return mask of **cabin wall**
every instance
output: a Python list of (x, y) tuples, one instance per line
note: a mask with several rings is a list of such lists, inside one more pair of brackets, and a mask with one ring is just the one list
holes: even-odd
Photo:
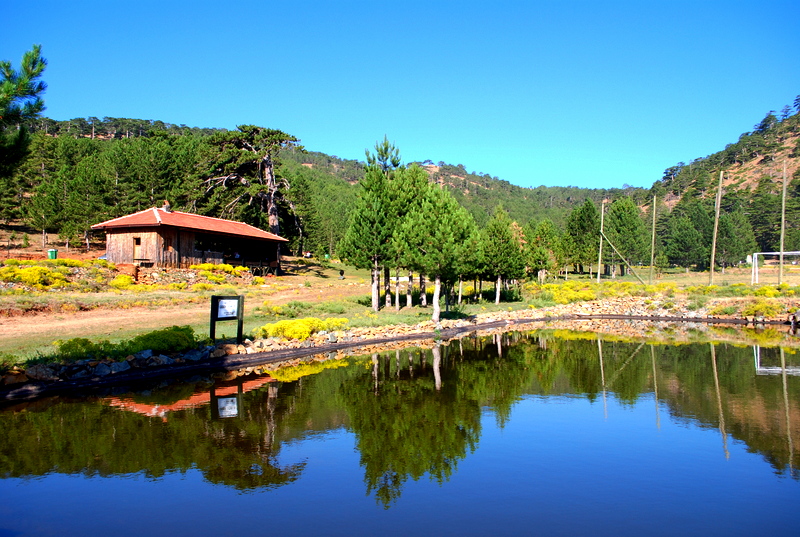
[(129, 229), (109, 231), (106, 235), (106, 252), (107, 260), (113, 263), (133, 263), (145, 261), (155, 262), (160, 243), (160, 236), (151, 228), (129, 228)]
[[(108, 262), (117, 263), (136, 263), (146, 266), (170, 268), (186, 268), (191, 265), (205, 263), (219, 264), (223, 262), (249, 264), (256, 262), (266, 264), (279, 258), (279, 243), (270, 241), (251, 240), (235, 237), (228, 237), (166, 227), (155, 228), (126, 228), (110, 230), (106, 232), (106, 254)], [(205, 247), (210, 249), (195, 249)]]

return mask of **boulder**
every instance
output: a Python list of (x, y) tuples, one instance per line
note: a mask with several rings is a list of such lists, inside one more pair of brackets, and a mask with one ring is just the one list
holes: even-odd
[(238, 354), (239, 352), (239, 348), (237, 345), (233, 344), (224, 344), (217, 347), (220, 349), (224, 350), (226, 355), (231, 355)]
[(121, 362), (114, 362), (111, 366), (111, 373), (118, 373), (132, 369), (128, 361), (123, 361)]
[(147, 359), (153, 356), (154, 352), (150, 349), (147, 349), (134, 354), (134, 357), (140, 359)]
[(206, 348), (193, 350), (185, 354), (183, 358), (190, 361), (198, 361), (207, 359), (212, 351), (213, 347), (204, 347)]
[(22, 372), (18, 371), (14, 371), (7, 374), (2, 377), (2, 384), (8, 385), (27, 382), (29, 378)]
[(94, 374), (98, 376), (106, 376), (112, 374), (112, 369), (108, 364), (104, 363), (99, 363), (94, 369)]
[(85, 368), (81, 368), (69, 374), (68, 378), (71, 380), (76, 380), (86, 378), (91, 376), (89, 371)]
[(51, 368), (43, 364), (37, 364), (28, 368), (25, 373), (27, 377), (34, 380), (47, 381), (54, 381), (58, 380), (58, 377)]

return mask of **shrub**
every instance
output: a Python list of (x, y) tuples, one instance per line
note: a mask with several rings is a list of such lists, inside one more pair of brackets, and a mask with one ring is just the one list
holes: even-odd
[(143, 334), (132, 339), (115, 345), (106, 340), (93, 342), (85, 338), (75, 338), (67, 340), (57, 340), (54, 344), (57, 348), (53, 359), (64, 362), (70, 362), (84, 359), (123, 358), (131, 354), (150, 349), (155, 353), (178, 352), (189, 350), (196, 347), (197, 343), (193, 329), (188, 326), (175, 326)]
[(776, 317), (781, 313), (783, 309), (780, 303), (775, 300), (760, 298), (746, 305), (741, 311), (742, 315), (751, 316)]
[(15, 365), (17, 361), (13, 355), (6, 353), (0, 353), (0, 374), (4, 374), (8, 372)]
[(209, 274), (207, 277), (208, 280), (215, 283), (220, 284), (224, 283), (226, 280), (224, 275), (219, 274)]
[[(542, 287), (543, 291), (536, 297), (542, 300), (551, 300), (559, 304), (566, 304), (574, 302), (595, 300), (597, 297), (595, 291), (578, 282), (569, 282), (562, 284), (546, 284)], [(549, 296), (544, 293), (549, 290)]]
[(26, 285), (39, 288), (50, 287), (61, 287), (67, 284), (65, 276), (61, 273), (42, 266), (31, 266), (22, 268), (16, 270), (15, 280)]
[(212, 289), (215, 287), (211, 284), (207, 283), (196, 283), (191, 286), (191, 290), (196, 292), (207, 291)]
[(105, 357), (112, 351), (113, 347), (109, 341), (105, 340), (95, 343), (85, 338), (74, 338), (69, 340), (58, 340), (53, 343), (57, 348), (56, 357), (62, 361), (72, 361), (89, 358), (94, 358), (99, 359)]
[(737, 306), (731, 305), (718, 305), (710, 310), (709, 313), (711, 315), (733, 315), (737, 313), (739, 309)]
[(254, 277), (252, 283), (254, 285), (263, 285), (266, 283), (265, 278), (258, 276), (256, 277)]
[(763, 286), (755, 290), (754, 296), (772, 298), (777, 297), (781, 295), (781, 290), (775, 287), (769, 286)]
[(696, 286), (691, 286), (686, 288), (685, 290), (688, 294), (693, 295), (704, 295), (715, 294), (719, 290), (719, 286), (713, 285), (706, 286), (704, 285), (698, 285)]
[(113, 288), (122, 290), (130, 288), (134, 281), (132, 277), (128, 275), (123, 274), (119, 274), (108, 284)]
[(156, 353), (175, 352), (180, 352), (192, 349), (196, 347), (197, 343), (193, 329), (189, 326), (173, 326), (168, 328), (147, 333), (136, 337), (121, 346), (127, 355), (149, 349)]
[(316, 318), (311, 317), (307, 318), (290, 320), (284, 320), (268, 324), (254, 330), (254, 337), (280, 337), (288, 339), (296, 339), (303, 340), (308, 338), (314, 333), (325, 330), (329, 331), (338, 329), (345, 326), (349, 321), (347, 318), (331, 318), (323, 320)]
[(344, 305), (334, 302), (324, 302), (316, 305), (316, 310), (320, 311), (324, 313), (332, 314), (336, 314), (340, 315), (345, 313), (346, 309)]
[(80, 260), (65, 258), (60, 259), (50, 260), (45, 260), (38, 262), (45, 266), (75, 267), (86, 268), (88, 263)]
[(265, 301), (262, 308), (258, 308), (258, 311), (262, 311), (265, 315), (283, 316), (291, 318), (299, 317), (313, 308), (312, 304), (300, 301), (292, 301), (282, 306), (271, 306)]
[(752, 294), (752, 289), (748, 286), (744, 284), (735, 284), (730, 286), (725, 287), (721, 287), (715, 294), (720, 297), (736, 297), (747, 296)]
[(708, 301), (708, 297), (705, 295), (697, 295), (691, 297), (687, 304), (687, 309), (691, 311), (695, 311), (704, 307)]
[(204, 264), (191, 265), (189, 268), (192, 270), (209, 271), (213, 271), (216, 266), (216, 265), (209, 263), (202, 263)]

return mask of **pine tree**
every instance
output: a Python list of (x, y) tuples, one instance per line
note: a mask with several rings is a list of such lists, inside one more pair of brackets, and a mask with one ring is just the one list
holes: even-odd
[(27, 156), (30, 138), (24, 123), (30, 122), (39, 116), (44, 109), (44, 102), (41, 95), (46, 90), (46, 84), (40, 80), (47, 63), (41, 56), (41, 45), (34, 45), (31, 51), (26, 52), (23, 56), (20, 69), (14, 70), (10, 61), (0, 61), (0, 217), (6, 220), (20, 217), (19, 204), (21, 194), (19, 182), (13, 178), (15, 171)]
[(745, 260), (747, 256), (756, 251), (757, 245), (751, 225), (743, 212), (739, 210), (731, 213), (725, 213), (720, 216), (718, 231), (717, 248), (716, 258), (723, 268), (734, 265)]
[(557, 272), (566, 259), (564, 253), (565, 247), (563, 238), (558, 229), (550, 219), (544, 219), (534, 226), (532, 222), (526, 226), (526, 237), (527, 241), (525, 253), (527, 267), (531, 274), (536, 276), (540, 282), (544, 282), (548, 272)]
[(246, 220), (255, 225), (268, 226), (271, 233), (280, 235), (279, 205), (283, 190), (290, 186), (278, 173), (279, 155), (281, 150), (293, 147), (299, 147), (297, 138), (278, 130), (249, 125), (239, 125), (236, 131), (219, 133), (206, 140), (206, 148), (201, 163), (203, 170), (198, 188), (192, 199), (199, 212), (216, 216)]
[(419, 208), (409, 213), (402, 223), (398, 231), (397, 243), (403, 252), (404, 258), (409, 266), (433, 278), (434, 282), (433, 309), (432, 320), (438, 324), (440, 318), (440, 299), (442, 282), (451, 283), (458, 278), (459, 261), (464, 255), (472, 229), (472, 219), (468, 212), (460, 206), (448, 192), (434, 185), (427, 185)]
[(484, 251), (488, 274), (496, 279), (496, 292), (495, 303), (499, 305), (501, 289), (504, 280), (510, 280), (522, 278), (524, 274), (525, 264), (525, 258), (522, 246), (512, 233), (512, 221), (508, 214), (502, 206), (498, 206), (492, 218), (488, 223), (484, 231)]
[(570, 257), (575, 263), (582, 265), (581, 272), (584, 265), (590, 265), (597, 260), (599, 241), (600, 219), (599, 211), (591, 200), (587, 199), (584, 204), (572, 211), (567, 219), (565, 236), (569, 239)]
[(623, 197), (612, 203), (607, 214), (604, 233), (630, 264), (642, 263), (646, 258), (649, 262), (649, 235), (639, 210), (630, 197)]
[(707, 257), (707, 250), (704, 245), (702, 237), (699, 232), (695, 229), (691, 220), (685, 216), (675, 216), (669, 220), (669, 228), (665, 243), (665, 252), (668, 257), (670, 262), (688, 269), (693, 264), (702, 264)]
[(388, 192), (388, 180), (380, 166), (368, 166), (367, 172), (360, 183), (361, 190), (355, 206), (351, 213), (350, 221), (347, 231), (338, 248), (338, 254), (357, 267), (369, 269), (371, 273), (372, 287), (372, 309), (379, 312), (379, 285), (381, 268), (389, 252), (389, 245), (394, 232), (390, 208), (391, 203)]

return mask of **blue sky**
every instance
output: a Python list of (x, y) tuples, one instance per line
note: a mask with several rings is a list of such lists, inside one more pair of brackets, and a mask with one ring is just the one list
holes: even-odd
[(157, 119), (176, 124), (231, 129), (242, 123), (281, 129), (299, 138), (307, 149), (358, 160), (385, 135), (399, 147), (404, 161), (430, 160), (463, 165), (470, 171), (487, 173), (521, 186), (649, 187), (667, 167), (721, 150), (759, 122), (767, 112), (791, 104), (800, 91), (800, 1), (747, 1), (470, 1), (261, 1), (213, 2), (204, 0), (72, 1), (9, 1), (0, 40), (0, 57), (18, 66), (23, 52), (38, 42), (50, 64), (45, 72), (47, 116), (60, 120), (87, 116)]

